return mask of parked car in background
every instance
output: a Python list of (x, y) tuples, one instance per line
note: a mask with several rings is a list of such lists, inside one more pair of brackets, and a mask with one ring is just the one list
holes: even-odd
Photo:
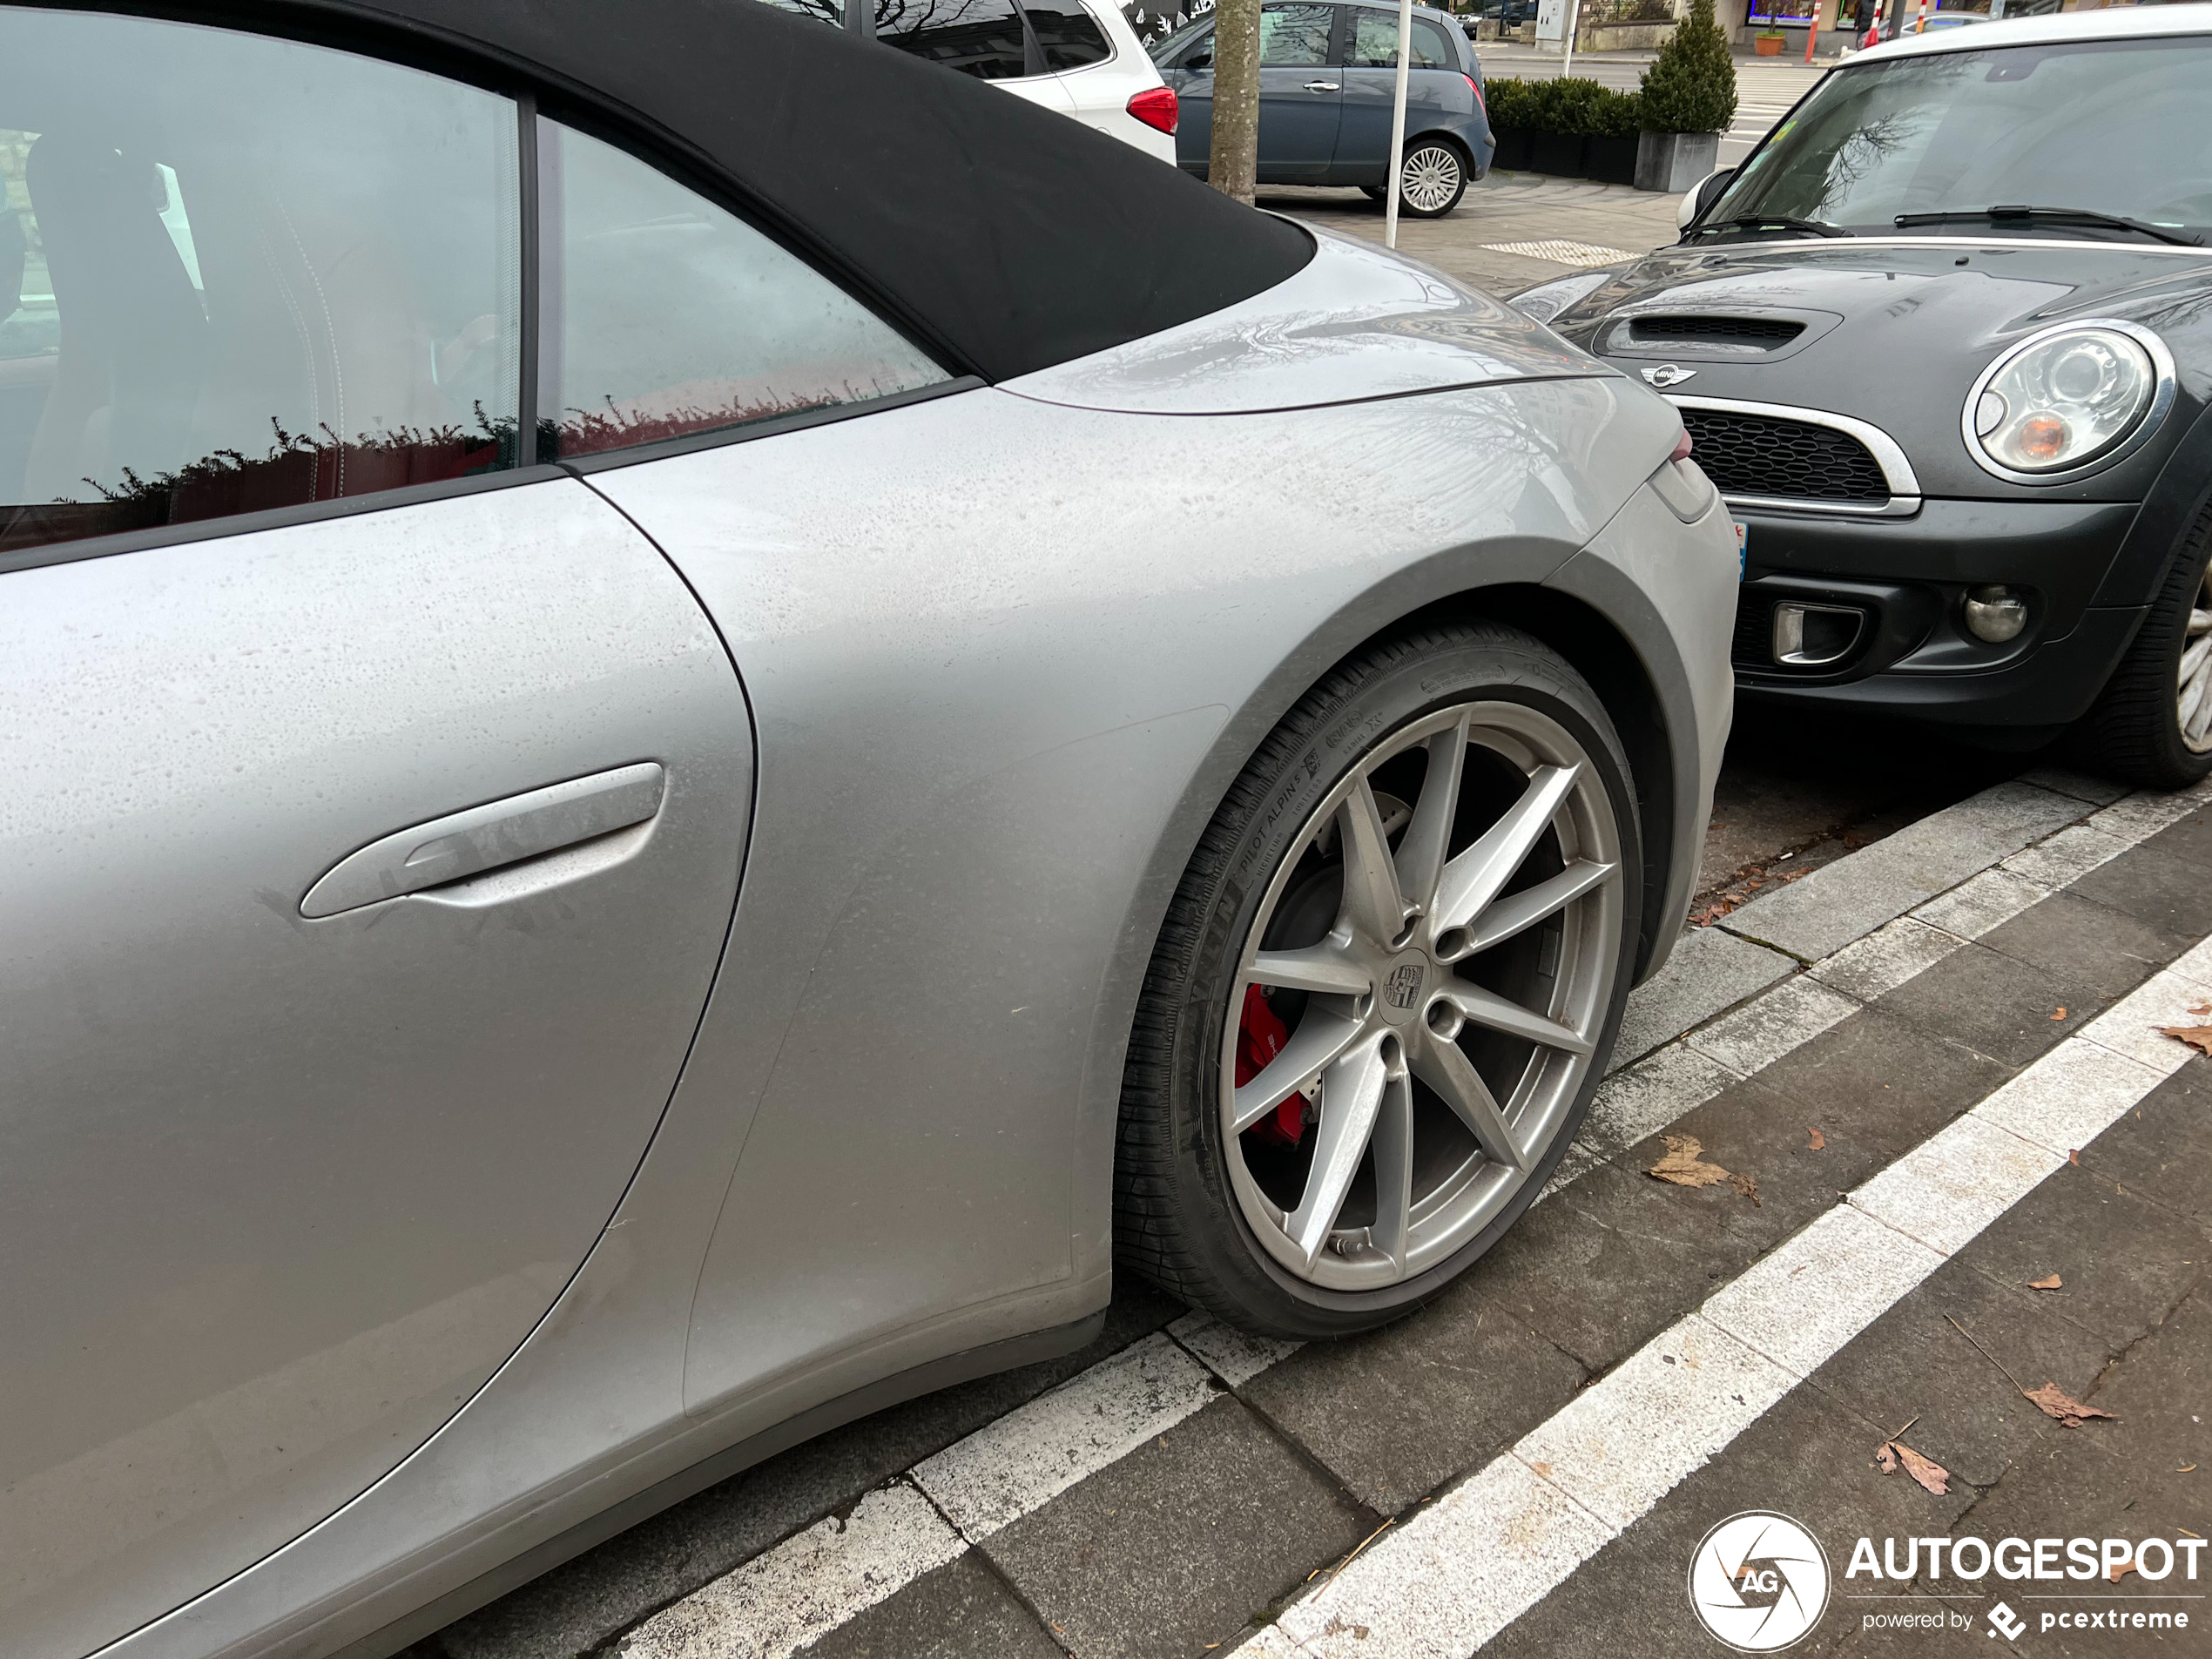
[(1114, 136), (1163, 161), (1175, 162), (1177, 105), (1121, 10), (1109, 0), (766, 0), (769, 4), (849, 30), (981, 80)]
[[(1394, 5), (1276, 0), (1262, 8), (1258, 179), (1262, 184), (1355, 185), (1381, 200), (1387, 180), (1395, 91), (1398, 14)], [(1422, 6), (1414, 10), (1405, 144), (1399, 183), (1401, 212), (1415, 217), (1439, 217), (1457, 205), (1469, 182), (1486, 174), (1495, 147), (1485, 112), (1479, 60), (1454, 17)], [(1208, 171), (1213, 91), (1213, 19), (1202, 16), (1155, 44), (1151, 54), (1183, 109), (1176, 145), (1178, 165), (1203, 179)]]
[(1794, 705), (1910, 715), (2015, 747), (2071, 734), (2084, 754), (2130, 781), (2171, 787), (2212, 772), (2212, 7), (2178, 4), (2034, 17), (1901, 37), (1833, 71), (1736, 172), (1717, 173), (1684, 199), (1682, 243), (1622, 266), (1540, 285), (1514, 301), (1565, 336), (1666, 390), (1685, 414), (1700, 459), (1748, 529), (1734, 662), (1743, 696)]
[(141, 0), (130, 14), (0, 3), (0, 1650), (10, 1659), (372, 1659), (771, 1453), (901, 1399), (1092, 1341), (1122, 1272), (1275, 1338), (1350, 1333), (1430, 1303), (1518, 1220), (1558, 1170), (1602, 1076), (1629, 993), (1680, 936), (1729, 717), (1733, 534), (1669, 403), (1498, 302), (1377, 248), (1260, 212), (1015, 98), (761, 5), (561, 0), (300, 0), (266, 9)]

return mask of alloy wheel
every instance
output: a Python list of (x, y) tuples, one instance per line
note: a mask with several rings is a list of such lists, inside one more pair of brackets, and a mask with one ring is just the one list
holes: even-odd
[(1544, 1164), (1590, 1069), (1618, 968), (1623, 926), (1619, 829), (1597, 768), (1566, 727), (1523, 703), (1481, 700), (1426, 714), (1378, 743), (1312, 813), (1270, 880), (1239, 959), (1220, 1062), (1219, 1114), (1230, 1181), (1245, 1225), (1280, 1269), (1325, 1291), (1378, 1290), (1434, 1267), (1480, 1234)]
[(1432, 144), (1421, 146), (1405, 157), (1401, 168), (1401, 190), (1404, 200), (1419, 212), (1440, 212), (1454, 201), (1461, 187), (1461, 166), (1458, 154), (1447, 145)]
[(2191, 752), (2201, 754), (2212, 749), (2212, 567), (2209, 567), (2199, 585), (2186, 627), (2186, 640), (2177, 672), (2177, 718), (2183, 743)]

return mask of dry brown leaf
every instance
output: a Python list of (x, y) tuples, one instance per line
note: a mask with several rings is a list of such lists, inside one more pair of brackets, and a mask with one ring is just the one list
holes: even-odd
[(2048, 1382), (2036, 1391), (2022, 1391), (2025, 1398), (2037, 1406), (2048, 1416), (2067, 1427), (2080, 1427), (2089, 1418), (2098, 1418), (2117, 1420), (2113, 1413), (2084, 1405), (2064, 1393), (2054, 1383)]
[(2212, 1055), (2212, 1024), (2186, 1027), (2161, 1027), (2157, 1028), (2161, 1033), (2182, 1042), (2209, 1055)]
[(2065, 1020), (2067, 1016), (2067, 1009), (2063, 1006), (2059, 1006), (2048, 1018), (2054, 1022), (2060, 1022)]
[(1721, 1166), (1701, 1161), (1702, 1144), (1695, 1136), (1666, 1135), (1662, 1137), (1668, 1150), (1665, 1155), (1646, 1172), (1651, 1177), (1675, 1184), (1696, 1188), (1706, 1187), (1730, 1179), (1730, 1172)]
[(1892, 1440), (1883, 1443), (1878, 1450), (1878, 1462), (1884, 1474), (1894, 1474), (1901, 1464), (1907, 1474), (1925, 1489), (1935, 1495), (1946, 1495), (1950, 1474), (1945, 1468), (1898, 1440)]
[(2191, 1007), (2185, 1011), (2197, 1016), (2212, 1015), (2212, 1001), (2206, 1004)]
[(2133, 1561), (2115, 1564), (2108, 1569), (2107, 1575), (2109, 1581), (2118, 1583), (2125, 1575), (2137, 1569)]
[(1810, 1144), (1808, 1150), (1817, 1150), (1824, 1149), (1824, 1137), (1821, 1130), (1816, 1126), (1809, 1126)]
[(1763, 1207), (1763, 1201), (1760, 1197), (1756, 1177), (1749, 1174), (1738, 1172), (1730, 1175), (1730, 1184), (1740, 1195), (1750, 1199), (1757, 1206)]
[(2067, 1157), (2069, 1164), (2079, 1165), (2078, 1149), (2069, 1149)]
[(2062, 1289), (2062, 1280), (2060, 1275), (2054, 1272), (2044, 1278), (2028, 1282), (2028, 1287), (2040, 1290), (2053, 1291)]

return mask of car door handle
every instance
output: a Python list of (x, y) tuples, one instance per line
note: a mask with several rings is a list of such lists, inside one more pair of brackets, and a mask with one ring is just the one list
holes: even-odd
[(436, 819), (381, 838), (341, 859), (308, 889), (299, 906), (304, 918), (321, 918), (442, 885), (556, 850), (644, 821), (658, 813), (665, 790), (664, 768), (647, 761), (560, 783)]
[(1341, 90), (1339, 83), (1317, 80), (1305, 83), (1305, 90), (1312, 92), (1329, 92)]

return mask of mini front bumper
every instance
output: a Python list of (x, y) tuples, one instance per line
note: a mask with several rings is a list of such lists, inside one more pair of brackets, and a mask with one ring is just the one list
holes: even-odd
[[(1887, 712), (1952, 724), (2052, 730), (2076, 719), (2094, 700), (2141, 621), (2143, 607), (2094, 603), (2139, 509), (2133, 503), (2059, 503), (1926, 500), (1911, 517), (1888, 518), (1732, 508), (1748, 534), (1732, 657), (1739, 691), (1748, 698), (1843, 711)], [(1808, 668), (1777, 662), (1771, 624), (1776, 605), (1791, 601), (1858, 610), (1865, 619), (1851, 648), (1838, 663)], [(2018, 638), (1995, 645), (1974, 638), (1963, 624), (1963, 604), (1969, 589), (2000, 583), (2027, 596), (2028, 624)]]

